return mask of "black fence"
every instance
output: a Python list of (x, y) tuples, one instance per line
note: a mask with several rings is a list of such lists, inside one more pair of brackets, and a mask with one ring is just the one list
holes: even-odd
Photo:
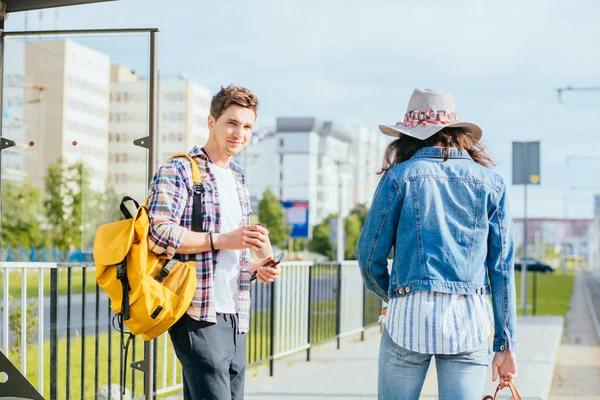
[[(37, 389), (43, 386), (43, 393), (50, 399), (100, 398), (105, 399), (123, 399), (121, 388), (126, 388), (126, 395), (133, 398), (144, 394), (144, 374), (131, 368), (132, 362), (146, 359), (144, 342), (139, 338), (133, 338), (125, 361), (125, 347), (128, 335), (115, 330), (115, 316), (110, 307), (110, 300), (95, 282), (95, 268), (85, 264), (58, 265), (53, 267), (38, 270), (50, 281), (44, 292), (43, 306), (37, 312), (44, 313), (42, 335), (38, 334), (28, 346), (27, 359), (36, 358), (39, 351), (44, 351), (44, 370), (43, 385), (34, 382), (36, 377), (29, 370), (27, 375)], [(274, 362), (277, 356), (275, 347), (277, 340), (284, 340), (275, 331), (279, 323), (284, 336), (288, 327), (276, 319), (279, 311), (276, 300), (286, 296), (288, 313), (302, 323), (297, 328), (305, 331), (307, 342), (297, 350), (306, 352), (309, 361), (311, 347), (330, 341), (336, 341), (339, 349), (341, 337), (349, 332), (342, 332), (342, 318), (350, 312), (342, 310), (342, 283), (345, 278), (341, 264), (333, 263), (316, 264), (308, 263), (304, 265), (306, 273), (289, 267), (288, 282), (296, 288), (294, 293), (282, 293), (288, 286), (283, 284), (267, 285), (254, 281), (251, 285), (252, 299), (250, 329), (247, 339), (247, 358), (249, 367), (268, 363), (271, 377), (274, 373)], [(153, 373), (154, 395), (165, 394), (179, 389), (181, 384), (181, 371), (166, 334), (155, 340)], [(377, 324), (381, 309), (381, 301), (373, 294), (365, 290), (357, 272), (358, 265), (351, 267), (353, 281), (359, 286), (348, 295), (363, 297), (355, 300), (362, 303), (362, 328)], [(13, 268), (10, 273), (19, 274), (23, 269)], [(33, 323), (40, 318), (30, 316), (28, 322)], [(14, 333), (4, 331), (3, 335), (14, 337)], [(301, 302), (307, 302), (307, 309), (302, 308)], [(18, 349), (11, 354), (16, 358)], [(126, 371), (127, 381), (122, 381)], [(6, 267), (4, 273), (10, 272)]]

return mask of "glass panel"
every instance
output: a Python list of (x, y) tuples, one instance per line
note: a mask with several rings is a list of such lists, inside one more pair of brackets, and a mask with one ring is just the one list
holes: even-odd
[[(98, 392), (106, 392), (112, 383), (112, 397), (117, 398), (121, 372), (121, 335), (111, 327), (114, 315), (105, 292), (97, 289), (92, 254), (96, 229), (101, 224), (121, 219), (119, 206), (121, 197), (128, 195), (143, 203), (147, 192), (148, 150), (133, 145), (134, 140), (148, 135), (149, 34), (68, 36), (6, 38), (4, 85), (3, 136), (15, 141), (18, 145), (2, 152), (0, 258), (0, 347), (46, 399), (54, 392), (58, 398), (95, 398)], [(128, 368), (126, 388), (131, 396), (143, 394), (143, 377), (138, 373), (134, 383), (132, 370)], [(130, 350), (127, 365), (143, 358), (143, 342), (139, 338)], [(178, 383), (168, 379), (161, 390)], [(57, 365), (51, 362), (55, 350)], [(57, 289), (53, 298), (52, 283)], [(173, 358), (169, 346), (168, 359)]]

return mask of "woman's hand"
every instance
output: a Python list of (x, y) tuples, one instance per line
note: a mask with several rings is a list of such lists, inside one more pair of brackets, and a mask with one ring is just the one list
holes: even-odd
[(510, 381), (512, 383), (514, 379), (517, 375), (517, 369), (516, 354), (507, 350), (506, 352), (502, 353), (495, 353), (492, 363), (492, 381), (496, 381), (497, 378), (500, 377), (500, 382), (499, 384), (502, 389), (509, 385), (508, 384)]
[(254, 273), (256, 270), (256, 276), (258, 280), (264, 283), (271, 283), (278, 279), (281, 271), (279, 263), (273, 266), (268, 266), (269, 263), (275, 263), (276, 259), (272, 256), (271, 256), (251, 262), (251, 273)]

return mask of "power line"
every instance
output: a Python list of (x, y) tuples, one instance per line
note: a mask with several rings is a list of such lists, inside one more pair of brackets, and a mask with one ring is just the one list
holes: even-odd
[(556, 89), (559, 103), (562, 103), (562, 93), (565, 91), (600, 91), (600, 87), (574, 87), (569, 85), (565, 87)]

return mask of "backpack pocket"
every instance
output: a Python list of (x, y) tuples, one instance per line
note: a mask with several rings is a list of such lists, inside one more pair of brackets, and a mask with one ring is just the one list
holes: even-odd
[(134, 292), (130, 294), (130, 309), (131, 319), (125, 322), (133, 335), (143, 334), (160, 323), (166, 318), (172, 318), (173, 311), (180, 303), (180, 296), (151, 277), (145, 275)]

